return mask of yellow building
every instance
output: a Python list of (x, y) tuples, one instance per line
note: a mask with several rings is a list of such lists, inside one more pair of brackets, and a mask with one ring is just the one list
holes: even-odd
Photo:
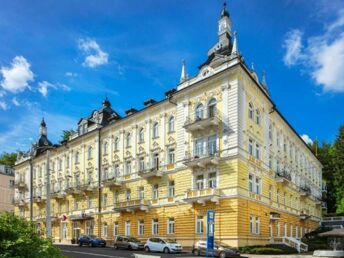
[(45, 233), (47, 201), (51, 203), (52, 235), (56, 241), (68, 241), (82, 234), (96, 234), (110, 241), (118, 234), (132, 235), (144, 240), (151, 236), (157, 235), (176, 239), (186, 246), (192, 245), (196, 240), (205, 238), (206, 228), (206, 210), (215, 209), (215, 239), (233, 246), (241, 246), (283, 241), (292, 244), (300, 244), (299, 238), (318, 226), (322, 211), (322, 166), (305, 143), (278, 110), (271, 98), (264, 78), (260, 81), (256, 73), (245, 64), (238, 50), (236, 35), (232, 33), (229, 13), (224, 6), (219, 22), (218, 41), (208, 52), (208, 58), (194, 78), (188, 78), (183, 64), (181, 80), (174, 90), (167, 91), (165, 99), (157, 102), (152, 99), (144, 102), (142, 110), (129, 109), (123, 118), (112, 109), (109, 100), (105, 99), (101, 108), (79, 121), (77, 132), (61, 145), (54, 145), (48, 141), (46, 124), (42, 121), (39, 141), (33, 147), (31, 152), (19, 158), (15, 167), (17, 180), (21, 181), (16, 190), (17, 205), (16, 213), (36, 221), (39, 230)]

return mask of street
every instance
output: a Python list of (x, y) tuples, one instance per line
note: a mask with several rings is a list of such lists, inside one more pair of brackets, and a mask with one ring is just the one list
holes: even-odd
[(93, 258), (98, 257), (121, 258), (129, 258), (127, 257), (133, 258), (133, 254), (136, 253), (158, 256), (165, 258), (180, 257), (189, 257), (193, 255), (187, 252), (179, 254), (174, 254), (152, 253), (146, 253), (143, 251), (138, 251), (120, 250), (122, 249), (116, 250), (111, 247), (102, 248), (100, 247), (94, 248), (85, 246), (81, 247), (74, 245), (57, 245), (61, 250), (62, 255), (69, 258)]

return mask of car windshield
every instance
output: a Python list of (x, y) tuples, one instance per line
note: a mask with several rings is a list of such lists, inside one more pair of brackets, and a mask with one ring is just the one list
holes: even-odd
[(131, 239), (130, 237), (128, 241), (131, 242), (136, 242), (136, 243), (140, 242), (137, 238), (131, 237)]
[(223, 248), (231, 248), (231, 246), (225, 244), (217, 243), (215, 244), (216, 246), (216, 248), (222, 247)]
[(90, 235), (89, 237), (93, 239), (96, 239), (98, 237), (95, 235)]
[(176, 243), (176, 241), (172, 239), (165, 239), (165, 242), (170, 243)]

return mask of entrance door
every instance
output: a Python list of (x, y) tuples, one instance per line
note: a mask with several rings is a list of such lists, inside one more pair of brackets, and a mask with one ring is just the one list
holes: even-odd
[(61, 240), (66, 240), (67, 238), (67, 232), (68, 234), (67, 229), (67, 223), (61, 223), (61, 232), (60, 237), (61, 235)]
[(78, 238), (79, 240), (80, 234), (80, 229), (79, 224), (78, 222), (74, 222), (73, 225), (73, 238), (77, 240)]

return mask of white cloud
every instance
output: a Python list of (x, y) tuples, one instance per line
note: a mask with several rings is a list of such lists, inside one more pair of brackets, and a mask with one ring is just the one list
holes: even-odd
[(302, 35), (297, 30), (293, 30), (287, 33), (283, 46), (286, 50), (286, 52), (283, 60), (287, 66), (298, 65), (303, 66), (310, 75), (316, 84), (322, 87), (325, 92), (344, 92), (344, 23), (344, 8), (338, 12), (338, 18), (326, 26), (324, 33), (321, 35), (310, 37), (304, 40), (308, 43), (304, 48), (302, 45)]
[(70, 91), (70, 87), (67, 86), (67, 85), (60, 83), (53, 84), (49, 82), (45, 81), (43, 81), (38, 83), (38, 91), (43, 95), (41, 96), (47, 97), (49, 89), (49, 88), (54, 89), (56, 90), (61, 89), (64, 91)]
[(91, 68), (94, 68), (100, 65), (107, 64), (108, 62), (108, 53), (104, 52), (100, 47), (96, 41), (91, 39), (80, 39), (78, 43), (79, 43), (78, 46), (85, 56), (85, 61), (84, 59), (83, 65)]
[(3, 89), (9, 91), (13, 93), (16, 93), (24, 91), (29, 85), (28, 83), (34, 79), (34, 75), (30, 68), (30, 63), (22, 56), (16, 56), (12, 61), (10, 67), (1, 67), (0, 72), (3, 76), (3, 80), (1, 81), (1, 85)]
[(283, 59), (284, 63), (288, 66), (291, 66), (297, 63), (302, 57), (302, 52), (301, 54), (302, 46), (302, 33), (299, 29), (295, 29), (290, 31), (286, 34), (283, 46), (286, 50), (286, 52)]
[(0, 109), (4, 110), (8, 110), (6, 109), (8, 108), (6, 102), (4, 101), (0, 101)]
[(20, 107), (20, 104), (16, 97), (14, 97), (13, 99), (12, 97), (12, 102), (14, 105), (18, 107), (19, 105)]
[(306, 134), (302, 134), (304, 135), (301, 135), (301, 137), (306, 144), (313, 144), (313, 140)]
[(71, 72), (67, 72), (66, 71), (65, 76), (70, 77), (76, 77), (79, 75), (76, 73)]

